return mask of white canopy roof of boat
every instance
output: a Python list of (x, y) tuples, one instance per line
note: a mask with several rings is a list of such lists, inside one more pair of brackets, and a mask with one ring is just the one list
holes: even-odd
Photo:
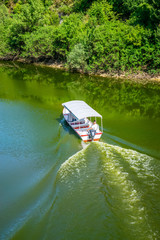
[(98, 117), (102, 118), (102, 116), (92, 108), (86, 103), (84, 101), (74, 100), (75, 101), (70, 101), (62, 104), (62, 106), (63, 106), (70, 112), (78, 119), (82, 119), (86, 117)]

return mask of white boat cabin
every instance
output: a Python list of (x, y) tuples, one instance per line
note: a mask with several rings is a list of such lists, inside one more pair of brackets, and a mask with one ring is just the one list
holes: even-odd
[[(63, 115), (65, 119), (67, 122), (79, 136), (84, 142), (93, 141), (99, 141), (102, 134), (103, 133), (102, 116), (92, 108), (86, 103), (84, 101), (80, 101), (74, 100), (76, 101), (72, 101), (64, 103), (61, 105), (64, 107), (63, 111)], [(94, 118), (95, 121), (98, 118), (102, 119), (101, 120), (101, 126), (100, 126), (96, 123), (97, 124), (93, 127), (94, 124), (92, 120)], [(95, 130), (92, 130), (92, 128), (95, 128)]]

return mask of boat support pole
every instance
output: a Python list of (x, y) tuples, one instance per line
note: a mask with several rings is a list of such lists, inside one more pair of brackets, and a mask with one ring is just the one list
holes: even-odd
[(101, 124), (102, 134), (103, 132), (103, 125), (102, 116), (101, 118)]

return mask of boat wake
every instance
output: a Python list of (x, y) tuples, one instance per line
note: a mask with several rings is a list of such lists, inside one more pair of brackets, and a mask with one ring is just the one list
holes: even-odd
[[(57, 175), (57, 186), (59, 193), (59, 200), (58, 204), (62, 207), (62, 202), (65, 201), (65, 210), (63, 207), (63, 213), (65, 216), (65, 224), (62, 225), (68, 228), (68, 239), (72, 238), (71, 232), (78, 228), (79, 232), (83, 231), (83, 235), (79, 235), (77, 239), (86, 238), (92, 228), (94, 235), (90, 234), (90, 238), (86, 239), (93, 239), (96, 235), (98, 239), (111, 239), (135, 239), (138, 235), (140, 239), (157, 239), (160, 233), (158, 227), (156, 229), (158, 216), (158, 206), (154, 205), (150, 196), (151, 194), (155, 194), (158, 184), (159, 174), (153, 166), (157, 164), (157, 160), (151, 157), (133, 150), (125, 149), (120, 147), (99, 142), (85, 145), (83, 149), (71, 157), (61, 165)], [(156, 216), (152, 217), (150, 210), (146, 206), (146, 202), (154, 209)], [(85, 221), (82, 221), (81, 216), (85, 216)], [(65, 230), (62, 226), (61, 232), (64, 233)], [(85, 222), (88, 224), (88, 228), (85, 228)], [(58, 212), (56, 217), (59, 218)], [(103, 237), (99, 237), (101, 233)]]

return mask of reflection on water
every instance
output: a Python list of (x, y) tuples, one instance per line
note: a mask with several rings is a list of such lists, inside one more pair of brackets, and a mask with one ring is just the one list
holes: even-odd
[[(1, 194), (0, 201), (0, 239), (35, 239), (57, 239), (65, 239), (69, 240), (82, 239), (158, 239), (160, 222), (160, 195), (158, 190), (160, 186), (160, 126), (159, 122), (160, 116), (160, 87), (156, 84), (141, 84), (123, 81), (84, 76), (46, 68), (36, 67), (28, 65), (8, 63), (0, 67), (0, 190)], [(104, 130), (102, 143), (82, 144), (80, 140), (66, 124), (62, 117), (62, 103), (74, 99), (84, 100), (102, 114), (104, 119)]]
[(19, 64), (17, 62), (16, 66), (12, 65), (2, 65), (0, 71), (3, 77), (3, 81), (1, 83), (0, 97), (13, 97), (17, 98), (17, 95), (28, 98), (33, 98), (39, 101), (49, 101), (55, 104), (55, 102), (59, 104), (69, 99), (85, 99), (89, 104), (93, 105), (105, 114), (105, 112), (118, 112), (130, 116), (142, 117), (159, 118), (160, 116), (160, 84), (154, 82), (142, 83), (114, 79), (89, 76), (74, 74), (48, 68)]

